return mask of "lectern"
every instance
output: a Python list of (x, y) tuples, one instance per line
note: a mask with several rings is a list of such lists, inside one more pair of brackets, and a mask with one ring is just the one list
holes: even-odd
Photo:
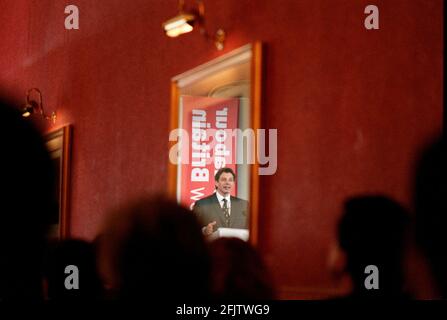
[(218, 228), (218, 229), (206, 238), (209, 240), (215, 240), (219, 238), (226, 237), (232, 237), (239, 238), (245, 241), (248, 241), (249, 237), (249, 232), (247, 229), (227, 228)]

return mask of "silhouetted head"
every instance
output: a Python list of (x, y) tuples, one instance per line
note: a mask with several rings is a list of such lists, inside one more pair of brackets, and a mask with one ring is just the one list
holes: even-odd
[(29, 121), (22, 118), (17, 108), (0, 99), (0, 182), (1, 186), (0, 204), (0, 299), (34, 299), (42, 297), (41, 275), (42, 259), (46, 233), (50, 217), (51, 210), (54, 210), (56, 204), (54, 196), (54, 174), (51, 160), (45, 146), (43, 139)]
[(274, 298), (274, 292), (270, 274), (262, 259), (254, 247), (242, 240), (237, 238), (220, 238), (210, 243), (210, 249), (212, 260), (212, 288), (214, 297), (220, 300), (265, 300)]
[[(394, 201), (384, 196), (361, 196), (348, 199), (345, 203), (344, 213), (339, 224), (339, 242), (340, 246), (346, 254), (347, 262), (347, 270), (352, 277), (354, 288), (354, 295), (364, 295), (381, 297), (390, 296), (398, 296), (402, 294), (403, 276), (403, 267), (402, 263), (407, 224), (409, 219), (407, 211), (400, 205)], [(365, 268), (369, 265), (377, 266), (379, 273), (379, 290), (366, 290), (364, 282), (369, 273), (365, 273)]]
[(446, 147), (445, 138), (440, 138), (429, 146), (424, 152), (418, 164), (415, 187), (416, 228), (416, 233), (417, 241), (425, 254), (431, 267), (438, 288), (444, 299), (447, 297), (447, 206)]
[(90, 243), (82, 240), (72, 239), (68, 239), (53, 244), (48, 250), (46, 259), (44, 272), (47, 283), (47, 295), (50, 300), (85, 300), (100, 299), (102, 295), (102, 286), (97, 272), (96, 263), (96, 255), (94, 246)]
[(127, 299), (141, 299), (168, 300), (202, 299), (207, 297), (209, 293), (209, 258), (206, 245), (202, 236), (201, 229), (193, 213), (175, 203), (160, 197), (138, 201), (115, 213), (109, 226), (103, 233), (103, 242), (113, 243), (113, 246), (106, 245), (112, 252), (108, 254), (115, 266), (115, 274), (118, 278), (117, 284), (120, 297)]

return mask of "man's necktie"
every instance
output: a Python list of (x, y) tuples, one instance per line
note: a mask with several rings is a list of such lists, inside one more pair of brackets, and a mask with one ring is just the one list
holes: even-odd
[(223, 207), (222, 207), (224, 214), (226, 228), (230, 226), (230, 219), (229, 210), (227, 202), (227, 199), (224, 198), (223, 201)]

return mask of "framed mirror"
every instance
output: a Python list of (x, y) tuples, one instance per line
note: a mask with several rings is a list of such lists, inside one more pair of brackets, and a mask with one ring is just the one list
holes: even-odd
[(71, 126), (65, 126), (55, 131), (50, 133), (45, 136), (46, 145), (51, 157), (55, 171), (55, 198), (58, 206), (51, 215), (51, 223), (48, 236), (49, 239), (66, 238), (69, 234), (69, 223), (68, 219), (69, 213), (69, 192), (71, 145), (71, 134), (72, 130)]
[[(219, 168), (229, 168), (236, 174), (231, 186), (231, 203), (228, 223), (225, 227), (237, 229), (241, 228), (248, 229), (249, 241), (253, 244), (257, 245), (258, 235), (259, 184), (258, 165), (255, 154), (257, 138), (256, 133), (260, 127), (261, 115), (261, 81), (262, 47), (260, 41), (244, 46), (186, 72), (172, 78), (171, 89), (170, 145), (169, 156), (168, 189), (171, 197), (175, 197), (180, 204), (193, 209), (198, 201), (219, 193), (219, 187), (215, 180), (215, 175)], [(247, 200), (247, 212), (243, 212), (241, 217), (246, 217), (246, 224), (237, 221), (238, 199)], [(218, 212), (218, 207), (214, 204), (214, 209)]]

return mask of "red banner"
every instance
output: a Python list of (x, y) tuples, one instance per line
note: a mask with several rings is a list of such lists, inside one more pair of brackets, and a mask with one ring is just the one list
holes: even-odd
[[(222, 167), (230, 167), (236, 174), (236, 139), (233, 135), (233, 129), (238, 129), (238, 118), (239, 98), (222, 98), (182, 96), (182, 115), (181, 124), (187, 137), (182, 137), (180, 175), (180, 181), (178, 193), (181, 204), (191, 208), (196, 201), (213, 193), (215, 189), (214, 178), (215, 172)], [(236, 196), (236, 184), (231, 195)]]

